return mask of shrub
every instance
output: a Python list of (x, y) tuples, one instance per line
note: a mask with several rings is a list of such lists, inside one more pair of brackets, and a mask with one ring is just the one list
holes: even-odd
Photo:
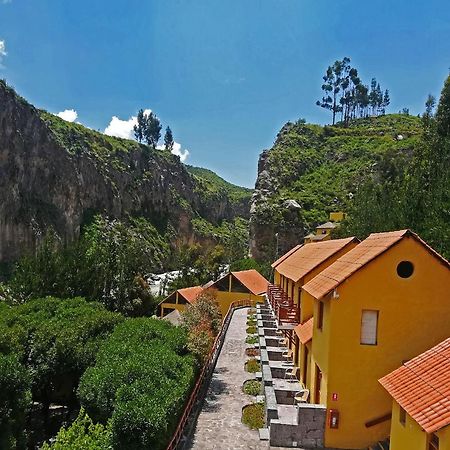
[(209, 289), (199, 294), (195, 303), (186, 307), (185, 311), (182, 314), (182, 324), (188, 331), (188, 348), (196, 357), (199, 363), (203, 364), (206, 360), (210, 352), (215, 337), (220, 330), (222, 321), (219, 306), (216, 299), (216, 291)]
[(257, 330), (256, 327), (257, 326), (252, 325), (254, 326), (248, 326), (246, 330), (247, 334), (255, 334)]
[(260, 352), (259, 349), (253, 348), (248, 348), (245, 350), (245, 354), (250, 357), (252, 357), (259, 356)]
[(24, 432), (26, 416), (26, 412), (31, 403), (30, 382), (28, 373), (25, 367), (20, 364), (18, 356), (14, 354), (4, 355), (0, 354), (0, 448), (5, 449), (21, 449), (26, 447), (26, 437)]
[(264, 407), (264, 403), (253, 403), (253, 404), (245, 406), (242, 411), (242, 422), (250, 428), (255, 429), (264, 428), (265, 419), (264, 421), (265, 414)]
[(187, 334), (184, 329), (175, 327), (161, 320), (145, 318), (129, 319), (117, 326), (111, 336), (100, 348), (95, 366), (86, 370), (80, 381), (78, 393), (82, 405), (94, 420), (105, 422), (110, 418), (113, 444), (114, 449), (137, 449), (148, 448), (157, 449), (164, 448), (177, 423), (178, 416), (182, 412), (185, 401), (190, 392), (195, 376), (195, 361), (193, 356), (187, 352)]
[(49, 297), (30, 301), (28, 303), (3, 310), (0, 319), (0, 353), (17, 355), (20, 362), (29, 369), (31, 376), (31, 386), (34, 401), (42, 401), (46, 407), (50, 402), (69, 403), (74, 399), (74, 392), (81, 376), (87, 367), (93, 364), (100, 344), (123, 318), (120, 314), (108, 312), (101, 304), (88, 302), (81, 298), (63, 300)]
[(252, 319), (248, 319), (250, 320), (247, 320), (247, 326), (256, 326), (257, 321)]
[(50, 445), (46, 443), (41, 447), (41, 450), (65, 450), (69, 449), (74, 450), (103, 450), (112, 449), (112, 437), (110, 425), (94, 424), (82, 407), (76, 420), (67, 428), (62, 428), (58, 433), (54, 442)]
[(253, 345), (259, 342), (259, 340), (258, 336), (254, 335), (250, 335), (249, 337), (248, 335), (245, 342), (250, 345)]
[(245, 367), (248, 373), (255, 373), (260, 371), (261, 369), (259, 362), (255, 359), (250, 359), (246, 362)]
[(250, 395), (255, 396), (259, 395), (261, 392), (261, 388), (262, 386), (260, 382), (255, 380), (249, 380), (244, 383), (243, 390), (246, 394)]

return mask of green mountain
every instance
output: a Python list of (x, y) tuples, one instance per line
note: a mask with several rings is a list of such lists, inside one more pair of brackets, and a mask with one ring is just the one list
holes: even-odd
[[(156, 241), (165, 240), (173, 250), (182, 245), (199, 243), (207, 246), (221, 243), (220, 231), (226, 223), (227, 235), (233, 233), (234, 223), (238, 219), (239, 233), (249, 217), (250, 190), (232, 185), (208, 170), (185, 166), (178, 157), (166, 151), (153, 149), (137, 142), (108, 136), (75, 123), (71, 123), (31, 105), (3, 81), (0, 81), (0, 171), (2, 175), (0, 181), (0, 264), (15, 261), (22, 255), (35, 249), (48, 229), (52, 228), (63, 241), (68, 242), (78, 238), (83, 227), (91, 222), (94, 216), (99, 214), (125, 222), (131, 218), (144, 218), (158, 233)], [(199, 221), (218, 232), (206, 240), (194, 224)], [(155, 270), (165, 268), (168, 262), (160, 258), (161, 264)]]
[(353, 120), (348, 127), (340, 126), (323, 126), (306, 124), (302, 121), (286, 123), (278, 134), (273, 147), (263, 152), (260, 157), (257, 181), (251, 207), (251, 252), (257, 259), (272, 258), (295, 245), (319, 223), (327, 221), (330, 211), (347, 211), (351, 201), (361, 184), (370, 176), (375, 176), (383, 170), (383, 156), (389, 153), (401, 155), (408, 159), (419, 144), (423, 129), (420, 119), (413, 116), (396, 114)]

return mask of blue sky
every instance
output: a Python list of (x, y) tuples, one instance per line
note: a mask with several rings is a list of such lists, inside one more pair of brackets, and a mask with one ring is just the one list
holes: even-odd
[[(321, 95), (321, 77), (328, 64), (348, 55), (368, 84), (373, 75), (391, 92), (391, 113), (408, 106), (413, 114), (421, 112), (428, 92), (438, 95), (450, 66), (450, 2), (446, 0), (371, 0), (309, 0), (77, 0), (0, 0), (0, 77), (4, 78), (31, 102), (54, 113), (74, 109), (81, 123), (102, 131), (109, 125), (113, 115), (126, 122), (140, 107), (154, 110), (165, 125), (170, 125), (181, 148), (190, 151), (187, 163), (210, 168), (232, 182), (252, 187), (256, 176), (258, 154), (271, 146), (279, 129), (285, 122), (302, 117), (312, 122), (327, 123), (330, 116), (314, 104)], [(115, 125), (126, 128), (129, 124), (116, 120)]]

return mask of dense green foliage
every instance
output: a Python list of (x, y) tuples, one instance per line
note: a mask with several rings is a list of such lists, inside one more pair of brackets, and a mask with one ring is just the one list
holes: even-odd
[(104, 450), (112, 449), (112, 435), (109, 425), (94, 424), (82, 407), (76, 420), (68, 428), (61, 428), (52, 444), (45, 443), (41, 448), (43, 450)]
[(257, 395), (261, 394), (262, 388), (262, 387), (260, 382), (256, 380), (249, 380), (244, 383), (243, 390), (246, 394), (253, 396), (257, 396)]
[(110, 221), (99, 216), (85, 230), (80, 240), (63, 247), (54, 234), (50, 232), (36, 253), (20, 260), (14, 272), (10, 285), (14, 294), (23, 300), (49, 295), (64, 297), (82, 296), (103, 303), (108, 309), (121, 312), (127, 315), (153, 315), (155, 304), (143, 275), (151, 268), (160, 268), (170, 252), (168, 245), (150, 222), (142, 218), (136, 219), (130, 218), (127, 224), (117, 220)]
[(0, 354), (17, 356), (18, 360), (27, 368), (31, 378), (31, 388), (34, 401), (38, 401), (48, 406), (52, 402), (69, 405), (75, 403), (75, 391), (80, 377), (86, 368), (94, 363), (99, 344), (104, 340), (117, 324), (123, 320), (122, 316), (106, 311), (103, 306), (96, 303), (89, 303), (81, 298), (64, 300), (53, 298), (44, 298), (30, 301), (25, 304), (3, 310), (0, 319)]
[(265, 415), (265, 409), (263, 403), (254, 403), (243, 408), (242, 413), (242, 423), (243, 423), (252, 429), (256, 429), (263, 428), (265, 421), (264, 419)]
[(197, 180), (198, 190), (207, 201), (216, 199), (217, 200), (221, 198), (224, 194), (228, 194), (229, 198), (232, 203), (249, 202), (252, 194), (252, 189), (242, 187), (231, 184), (212, 171), (208, 169), (187, 165), (186, 168), (194, 177)]
[(185, 331), (160, 320), (145, 318), (128, 319), (116, 328), (111, 336), (100, 348), (95, 366), (88, 369), (81, 378), (78, 393), (82, 405), (94, 420), (105, 422), (110, 418), (114, 449), (164, 448), (176, 424), (194, 380), (195, 372), (195, 362), (193, 356), (187, 352), (187, 337)]
[(378, 117), (370, 117), (351, 121), (348, 127), (340, 126), (335, 127), (304, 124), (300, 122), (286, 124), (280, 132), (274, 146), (269, 153), (267, 164), (273, 191), (266, 201), (257, 204), (254, 219), (257, 223), (275, 225), (276, 229), (289, 228), (290, 224), (284, 216), (283, 202), (290, 199), (295, 200), (301, 207), (298, 213), (307, 231), (311, 230), (319, 223), (327, 221), (329, 212), (342, 210), (347, 211), (358, 186), (372, 174), (377, 175), (382, 170), (381, 163), (385, 154), (391, 152), (409, 158), (422, 140), (422, 127), (420, 118), (403, 115), (386, 115)]
[(25, 428), (26, 412), (30, 405), (31, 400), (30, 383), (29, 374), (24, 366), (20, 362), (18, 356), (14, 354), (5, 355), (0, 352), (0, 449), (21, 449), (26, 448), (26, 441)]
[(396, 151), (395, 146), (385, 153), (380, 161), (378, 170), (370, 175), (367, 180), (358, 190), (351, 208), (348, 222), (340, 232), (342, 234), (351, 234), (363, 238), (372, 232), (409, 228), (416, 232), (435, 249), (446, 257), (450, 258), (450, 104), (450, 76), (445, 84), (435, 116), (432, 112), (432, 102), (427, 101), (427, 109), (422, 119), (423, 137), (417, 142), (411, 155)]
[(247, 336), (245, 342), (250, 345), (254, 345), (254, 344), (258, 343), (259, 339), (258, 336), (254, 336), (251, 335)]

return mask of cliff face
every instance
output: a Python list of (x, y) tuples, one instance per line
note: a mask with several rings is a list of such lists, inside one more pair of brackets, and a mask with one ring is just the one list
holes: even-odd
[(272, 261), (296, 245), (303, 242), (303, 238), (320, 223), (328, 220), (329, 211), (349, 211), (352, 199), (360, 184), (370, 175), (376, 174), (383, 170), (380, 163), (382, 156), (390, 152), (403, 154), (407, 157), (411, 154), (421, 132), (420, 118), (403, 115), (388, 115), (355, 120), (348, 128), (338, 126), (332, 127), (306, 124), (301, 121), (294, 123), (287, 123), (280, 131), (272, 148), (263, 152), (259, 159), (257, 180), (251, 203), (250, 235), (251, 253), (256, 259)]
[(69, 241), (77, 237), (83, 224), (87, 223), (96, 213), (103, 213), (112, 218), (124, 218), (130, 215), (147, 217), (163, 234), (171, 227), (177, 242), (196, 240), (191, 224), (191, 218), (200, 217), (215, 225), (224, 220), (232, 221), (238, 216), (249, 217), (248, 204), (250, 196), (243, 192), (238, 202), (232, 199), (227, 192), (219, 189), (212, 198), (199, 187), (202, 180), (191, 175), (177, 157), (164, 151), (154, 150), (133, 141), (112, 138), (38, 110), (21, 98), (3, 82), (0, 82), (0, 262), (14, 261), (25, 252), (33, 249), (49, 227), (53, 228), (63, 240)]

